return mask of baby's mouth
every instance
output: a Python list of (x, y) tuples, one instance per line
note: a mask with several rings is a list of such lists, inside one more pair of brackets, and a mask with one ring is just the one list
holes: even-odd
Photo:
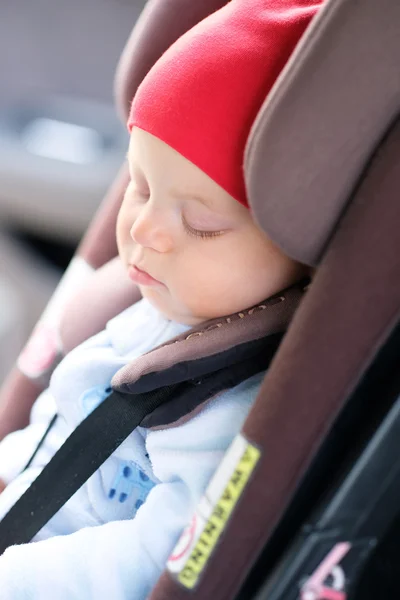
[(140, 285), (149, 286), (163, 285), (161, 282), (151, 276), (150, 274), (134, 265), (130, 264), (128, 267), (128, 275), (131, 280), (136, 283)]

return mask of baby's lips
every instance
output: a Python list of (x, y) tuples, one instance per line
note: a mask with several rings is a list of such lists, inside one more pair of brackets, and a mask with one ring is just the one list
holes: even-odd
[(47, 371), (53, 363), (57, 356), (58, 352), (58, 336), (56, 330), (43, 323), (39, 323), (32, 334), (30, 339), (18, 358), (18, 367), (24, 374), (30, 377), (38, 377)]

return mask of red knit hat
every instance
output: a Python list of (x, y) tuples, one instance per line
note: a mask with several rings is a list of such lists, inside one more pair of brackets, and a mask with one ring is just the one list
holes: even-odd
[(197, 166), (237, 200), (247, 206), (243, 169), (244, 148), (253, 122), (263, 102), (311, 19), (324, 0), (232, 0), (228, 4), (202, 21), (177, 40), (155, 64), (141, 83), (133, 100), (128, 125), (130, 132), (135, 125), (159, 138)]

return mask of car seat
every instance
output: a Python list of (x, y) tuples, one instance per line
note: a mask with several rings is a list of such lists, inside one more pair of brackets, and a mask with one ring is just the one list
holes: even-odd
[[(258, 598), (262, 599), (343, 600), (350, 598), (396, 598), (394, 558), (399, 539), (397, 506), (400, 487), (395, 450), (399, 424), (397, 398), (400, 392), (399, 371), (396, 361), (399, 349), (400, 263), (397, 233), (400, 211), (397, 188), (400, 182), (399, 80), (398, 76), (400, 7), (395, 0), (328, 0), (305, 34), (261, 110), (248, 141), (244, 168), (251, 208), (258, 223), (290, 256), (316, 268), (313, 280), (273, 360), (257, 400), (241, 432), (260, 452), (257, 464), (220, 529), (214, 537), (205, 523), (206, 539), (200, 533), (188, 547), (178, 570), (169, 564), (151, 596), (151, 600)], [(137, 299), (124, 285), (115, 256), (113, 227), (128, 175), (124, 167), (84, 239), (64, 279), (2, 391), (0, 419), (1, 433), (26, 424), (30, 407), (61, 355), (101, 328), (109, 318)], [(126, 118), (133, 92), (154, 61), (180, 34), (223, 3), (150, 0), (124, 52), (117, 75), (117, 93), (120, 110)], [(85, 310), (85, 330), (80, 327)]]

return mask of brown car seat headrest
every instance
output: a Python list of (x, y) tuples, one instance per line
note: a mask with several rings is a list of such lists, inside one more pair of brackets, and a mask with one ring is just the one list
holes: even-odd
[(332, 0), (327, 2), (311, 24), (264, 104), (249, 138), (245, 160), (246, 183), (255, 218), (272, 239), (291, 257), (310, 265), (317, 264), (370, 156), (399, 113), (400, 83), (399, 71), (400, 57), (400, 2), (388, 0)]

